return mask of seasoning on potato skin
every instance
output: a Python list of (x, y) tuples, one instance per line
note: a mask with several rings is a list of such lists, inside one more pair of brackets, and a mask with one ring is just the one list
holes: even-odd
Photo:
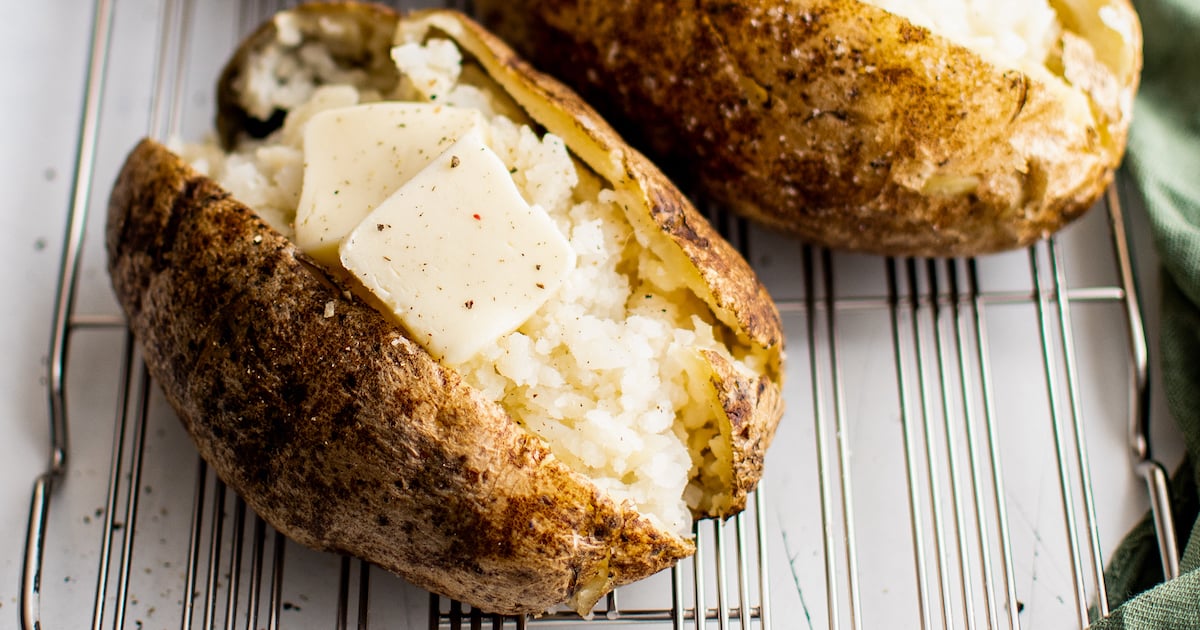
[(680, 180), (697, 182), (709, 195), (751, 219), (822, 245), (896, 255), (951, 256), (976, 254), (1022, 246), (1056, 231), (1087, 210), (1107, 186), (1121, 160), (1141, 63), (1141, 33), (1128, 0), (1089, 0), (1062, 18), (1065, 33), (1043, 69), (1014, 70), (991, 64), (977, 54), (891, 13), (857, 0), (633, 1), (614, 3), (603, 0), (481, 0), (475, 5), (484, 21), (542, 67), (566, 81), (615, 122), (630, 141), (659, 158)]

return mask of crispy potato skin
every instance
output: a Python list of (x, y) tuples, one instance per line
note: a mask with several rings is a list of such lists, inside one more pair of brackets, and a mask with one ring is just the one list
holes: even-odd
[[(207, 462), (258, 514), (290, 538), (311, 547), (364, 557), (422, 587), (500, 614), (538, 613), (569, 599), (582, 584), (598, 579), (608, 587), (652, 574), (694, 551), (690, 541), (663, 533), (627, 507), (618, 505), (552, 456), (546, 446), (404, 336), (376, 310), (347, 295), (289, 242), (207, 178), (199, 175), (161, 146), (146, 140), (130, 154), (112, 195), (107, 231), (111, 276), (147, 364)], [(335, 315), (323, 316), (330, 302)]]
[[(475, 4), (483, 21), (535, 63), (570, 84), (681, 180), (696, 180), (709, 195), (754, 220), (827, 246), (898, 255), (946, 256), (975, 254), (1021, 246), (1049, 234), (1084, 212), (1110, 181), (1121, 158), (1140, 65), (1140, 29), (1127, 0), (1081, 0), (1055, 3), (1072, 36), (1050, 71), (1029, 73), (999, 68), (966, 49), (890, 13), (853, 0), (682, 0), (674, 3), (649, 0), (481, 0)], [(1124, 40), (1095, 22), (1102, 4), (1130, 31)]]
[[(415, 343), (390, 318), (364, 303), (214, 182), (194, 171), (164, 147), (146, 139), (129, 155), (110, 198), (106, 242), (113, 285), (150, 370), (204, 457), (219, 476), (271, 525), (303, 545), (362, 557), (420, 586), (493, 613), (539, 613), (565, 601), (584, 615), (609, 589), (653, 574), (695, 551), (691, 540), (665, 531), (557, 460), (546, 445)], [(473, 54), (490, 58), (507, 78), (498, 84), (518, 87), (551, 114), (548, 129), (565, 123), (587, 131), (577, 137), (616, 159), (617, 179), (649, 200), (647, 220), (705, 288), (705, 297), (735, 335), (766, 353), (765, 375), (744, 374), (715, 354), (709, 357), (717, 408), (729, 424), (734, 453), (731, 502), (706, 516), (725, 516), (740, 510), (762, 473), (762, 457), (781, 417), (782, 325), (773, 303), (746, 263), (644, 157), (624, 146), (619, 137), (568, 89), (525, 66), (506, 46), (458, 13), (427, 14), (471, 41)], [(400, 17), (375, 5), (339, 3), (298, 7), (293, 16), (355, 24), (357, 29), (331, 29), (332, 47), (344, 63), (375, 63)], [(232, 147), (243, 134), (262, 135), (280, 120), (256, 121), (237, 100), (242, 65), (275, 36), (270, 21), (244, 42), (219, 81), (218, 126), (223, 143)]]

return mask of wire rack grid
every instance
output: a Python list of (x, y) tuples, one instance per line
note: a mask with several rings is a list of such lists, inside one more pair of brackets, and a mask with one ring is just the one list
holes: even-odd
[[(1143, 480), (1159, 529), (1166, 574), (1177, 571), (1163, 469), (1149, 451), (1147, 353), (1118, 189), (1112, 188), (1098, 210), (1069, 233), (1021, 252), (967, 260), (886, 259), (830, 252), (794, 243), (713, 209), (711, 218), (754, 264), (780, 305), (788, 335), (787, 414), (768, 461), (769, 473), (746, 513), (724, 523), (696, 524), (697, 555), (669, 571), (611, 594), (589, 621), (561, 611), (530, 619), (492, 617), (410, 587), (361, 561), (313, 552), (289, 543), (245, 507), (200, 461), (147, 374), (107, 288), (101, 253), (105, 185), (139, 135), (200, 137), (213, 109), (209, 86), (238, 36), (287, 3), (255, 1), (208, 3), (176, 0), (96, 0), (73, 191), (64, 245), (49, 364), (51, 443), (47, 468), (34, 482), (19, 614), (24, 628), (222, 627), (227, 628), (329, 627), (466, 628), (584, 627), (763, 628), (983, 628), (1082, 627), (1106, 613), (1101, 532), (1118, 537), (1098, 488), (1120, 503)], [(1088, 452), (1096, 439), (1133, 457), (1094, 466)]]

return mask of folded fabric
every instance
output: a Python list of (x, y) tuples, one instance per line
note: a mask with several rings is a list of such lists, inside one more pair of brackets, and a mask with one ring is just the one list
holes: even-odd
[(1150, 520), (1143, 521), (1126, 538), (1112, 558), (1106, 573), (1111, 615), (1091, 625), (1096, 630), (1200, 629), (1200, 529), (1196, 520), (1200, 474), (1200, 36), (1200, 3), (1195, 0), (1135, 0), (1145, 35), (1145, 66), (1130, 135), (1127, 165), (1142, 194), (1163, 269), (1159, 359), (1158, 367), (1169, 411), (1183, 435), (1188, 455), (1172, 483), (1172, 499), (1182, 552), (1179, 578), (1163, 582), (1157, 543)]

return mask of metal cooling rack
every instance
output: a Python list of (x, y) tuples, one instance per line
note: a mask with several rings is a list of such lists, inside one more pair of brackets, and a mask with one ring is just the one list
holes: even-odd
[[(561, 611), (530, 619), (486, 616), (404, 584), (358, 560), (312, 552), (289, 543), (252, 513), (201, 462), (148, 376), (108, 292), (101, 252), (105, 185), (138, 135), (198, 137), (207, 127), (212, 105), (208, 87), (237, 36), (286, 3), (156, 0), (96, 0), (76, 165), (49, 356), (50, 457), (32, 495), (20, 608), (23, 628), (191, 628), (366, 627), (408, 628), (643, 627), (702, 628), (899, 627), (960, 628), (1080, 627), (1107, 613), (1095, 470), (1145, 480), (1169, 576), (1178, 572), (1163, 469), (1149, 451), (1147, 352), (1118, 190), (1114, 187), (1075, 238), (1052, 239), (1022, 252), (968, 260), (885, 259), (834, 253), (799, 245), (714, 211), (712, 219), (755, 265), (779, 302), (789, 337), (788, 412), (768, 462), (770, 474), (745, 514), (726, 522), (697, 524), (698, 555), (663, 574), (611, 594), (589, 621)], [(1124, 441), (1133, 459), (1092, 466), (1087, 445), (1095, 432)], [(1024, 513), (1026, 485), (1050, 506), (1032, 518)], [(1031, 486), (1016, 471), (1041, 465), (1052, 472)], [(1094, 268), (1098, 241), (1107, 273), (1074, 275), (1068, 269)], [(1125, 426), (1093, 426), (1096, 416)]]

